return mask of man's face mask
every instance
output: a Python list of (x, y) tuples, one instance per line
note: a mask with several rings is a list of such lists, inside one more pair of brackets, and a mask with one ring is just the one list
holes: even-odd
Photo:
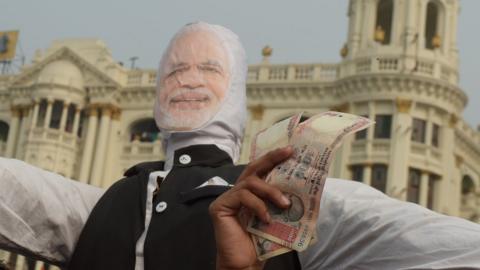
[(177, 38), (169, 49), (159, 84), (158, 100), (161, 116), (158, 123), (161, 128), (176, 131), (186, 131), (199, 128), (213, 118), (218, 111), (226, 96), (230, 81), (230, 64), (226, 50), (214, 33), (207, 31), (189, 31)]

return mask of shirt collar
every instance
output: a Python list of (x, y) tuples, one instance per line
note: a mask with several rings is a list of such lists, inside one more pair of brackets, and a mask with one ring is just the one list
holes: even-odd
[(219, 148), (215, 145), (211, 144), (203, 144), (201, 145), (193, 145), (183, 148), (176, 150), (174, 154), (173, 165), (175, 167), (186, 167), (206, 165), (212, 167), (217, 167), (223, 165), (229, 164), (233, 164), (231, 157), (224, 151)]

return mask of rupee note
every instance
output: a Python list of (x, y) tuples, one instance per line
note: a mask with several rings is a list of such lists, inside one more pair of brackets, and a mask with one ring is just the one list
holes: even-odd
[[(268, 152), (278, 148), (288, 146), (291, 137), (301, 118), (302, 112), (291, 117), (279, 122), (272, 126), (257, 133), (252, 142), (250, 154), (250, 161), (257, 159)], [(279, 244), (259, 236), (251, 234), (251, 237), (259, 260), (265, 260), (269, 258), (277, 256), (292, 250)]]
[[(345, 136), (372, 125), (372, 121), (366, 118), (350, 114), (335, 112), (326, 112), (314, 116), (302, 123), (294, 125), (285, 145), (285, 122), (282, 128), (277, 130), (283, 130), (283, 135), (268, 136), (275, 139), (282, 138), (282, 144), (274, 148), (291, 145), (295, 151), (290, 158), (272, 170), (268, 175), (265, 181), (278, 187), (291, 201), (290, 207), (286, 209), (280, 209), (267, 202), (272, 220), (271, 224), (265, 224), (255, 217), (250, 218), (247, 230), (258, 237), (253, 240), (267, 245), (269, 253), (285, 248), (303, 251), (308, 247), (312, 238), (316, 239), (315, 232), (316, 223), (319, 213), (320, 201), (326, 177), (335, 151)], [(269, 152), (260, 148), (271, 144), (260, 141), (256, 142), (255, 151), (252, 157), (257, 157), (259, 153)], [(267, 242), (261, 242), (266, 239), (279, 245), (273, 245)], [(272, 133), (275, 131), (264, 131), (264, 134)], [(266, 251), (265, 247), (262, 252)]]

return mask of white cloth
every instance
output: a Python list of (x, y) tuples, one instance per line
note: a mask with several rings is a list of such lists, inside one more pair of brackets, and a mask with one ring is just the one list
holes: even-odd
[[(327, 179), (321, 203), (317, 227), (318, 243), (298, 255), (303, 269), (313, 270), (323, 269), (480, 269), (480, 225), (458, 218), (441, 215), (414, 204), (399, 201), (388, 197), (367, 185), (347, 180)], [(103, 192), (102, 190), (75, 182), (58, 175), (39, 169), (17, 160), (0, 158), (0, 247), (29, 253), (56, 263), (65, 263), (71, 255), (79, 235), (89, 213)], [(148, 189), (150, 202), (156, 184), (151, 180)], [(144, 230), (148, 230), (148, 221)], [(138, 270), (144, 269), (139, 265)]]
[(463, 219), (438, 214), (416, 204), (404, 202), (391, 198), (367, 185), (353, 181), (336, 179), (327, 179), (322, 198), (317, 226), (318, 241), (304, 252), (298, 254), (303, 269), (447, 269), (480, 269), (480, 225)]
[(103, 193), (102, 189), (96, 188), (32, 166), (22, 161), (4, 158), (0, 158), (0, 248), (17, 251), (40, 257), (57, 264), (67, 261), (73, 252), (78, 238), (91, 210)]

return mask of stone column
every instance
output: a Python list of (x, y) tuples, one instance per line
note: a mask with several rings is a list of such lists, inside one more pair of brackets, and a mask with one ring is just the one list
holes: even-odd
[[(365, 149), (366, 152), (367, 162), (370, 162), (371, 157), (372, 153), (373, 143), (374, 138), (375, 126), (373, 126), (367, 129), (367, 137)], [(375, 101), (369, 101), (368, 104), (368, 110), (369, 110), (368, 114), (368, 118), (374, 120), (375, 120), (376, 111), (375, 110)]]
[(51, 119), (52, 109), (53, 103), (54, 101), (50, 99), (48, 99), (47, 102), (48, 105), (47, 106), (46, 113), (44, 121), (44, 128), (48, 128), (50, 124)]
[[(458, 25), (458, 16), (460, 12), (460, 3), (457, 1), (453, 1), (450, 3), (452, 6), (452, 10), (450, 19), (445, 21), (447, 22), (445, 23), (450, 24), (450, 28), (448, 32), (446, 30), (445, 35), (450, 34), (449, 43), (449, 49), (450, 53), (454, 59), (455, 64), (458, 59), (457, 37)], [(455, 65), (456, 68), (458, 68), (458, 65)]]
[[(455, 139), (454, 129), (457, 123), (458, 118), (454, 115), (450, 115), (446, 120), (441, 129), (442, 136), (441, 137), (441, 145), (442, 167), (443, 169), (442, 178), (437, 185), (439, 198), (450, 198), (456, 194), (452, 194), (455, 190), (455, 182), (456, 174), (454, 151)], [(459, 200), (455, 201), (451, 199), (449, 200), (438, 200), (436, 210), (444, 214), (454, 215), (459, 207)]]
[(18, 159), (23, 159), (24, 157), (22, 154), (24, 146), (25, 146), (25, 142), (29, 124), (30, 124), (29, 121), (31, 118), (30, 112), (30, 108), (31, 107), (27, 106), (21, 108), (21, 117), (22, 115), (21, 122), (18, 137), (18, 141), (16, 146), (15, 157), (20, 158)]
[(87, 132), (83, 147), (83, 152), (82, 156), (81, 167), (79, 175), (79, 180), (84, 183), (89, 183), (90, 170), (92, 162), (92, 158), (93, 150), (95, 142), (95, 138), (98, 120), (98, 107), (93, 103), (88, 110), (88, 118), (89, 116), (88, 123)]
[(429, 176), (428, 172), (424, 171), (423, 170), (421, 174), (420, 185), (419, 204), (424, 207), (427, 207), (428, 202), (429, 184)]
[(261, 127), (261, 122), (263, 118), (264, 113), (264, 109), (263, 105), (257, 105), (249, 107), (250, 113), (250, 121), (247, 121), (248, 125), (246, 128), (246, 135), (244, 141), (242, 145), (240, 161), (246, 163), (249, 161), (250, 151), (250, 146), (254, 136), (258, 132)]
[(69, 103), (65, 102), (64, 101), (62, 113), (61, 117), (59, 130), (63, 132), (65, 131), (65, 127), (68, 114), (68, 111)]
[(368, 184), (366, 185), (371, 185), (372, 169), (372, 164), (368, 163), (364, 165), (363, 172), (363, 183)]
[[(417, 5), (416, 10), (417, 8), (417, 12), (422, 16), (419, 16), (419, 20), (417, 26), (418, 37), (417, 42), (417, 46), (418, 52), (420, 52), (425, 49), (425, 41), (426, 41), (425, 37), (426, 17), (427, 9), (427, 5), (422, 1), (415, 1)], [(414, 14), (418, 14), (418, 13), (416, 13)]]
[(95, 153), (94, 157), (94, 161), (92, 171), (91, 179), (90, 184), (97, 186), (101, 186), (102, 184), (104, 170), (105, 160), (105, 156), (107, 147), (109, 130), (111, 120), (112, 110), (111, 106), (103, 105), (101, 108), (101, 115), (100, 124)]
[[(37, 261), (36, 265), (35, 266), (35, 270), (44, 270), (45, 268), (45, 263)], [(52, 268), (51, 266), (50, 270)]]
[(32, 129), (36, 126), (38, 119), (39, 107), (39, 103), (38, 101), (34, 101), (33, 103), (33, 107), (32, 120), (30, 124), (30, 130), (34, 130)]
[[(351, 146), (354, 136), (347, 136), (344, 140), (343, 144), (338, 148), (332, 165), (332, 169), (330, 171), (329, 176), (336, 177), (343, 179), (348, 179), (350, 176), (348, 165), (350, 155), (351, 151)], [(349, 103), (345, 103), (330, 110), (347, 113), (353, 108), (353, 105)]]
[[(114, 164), (118, 164), (119, 158), (121, 154), (121, 141), (119, 136), (119, 132), (121, 111), (119, 108), (113, 106), (112, 111), (110, 129), (107, 146), (106, 152), (107, 153), (105, 160), (104, 172), (102, 180), (101, 186), (109, 186), (115, 181), (118, 176), (116, 172)], [(152, 141), (152, 146), (154, 143)]]
[(12, 117), (10, 122), (8, 135), (6, 148), (5, 155), (7, 157), (13, 157), (16, 143), (17, 141), (17, 136), (20, 120), (20, 115), (21, 113), (19, 108), (17, 107), (12, 106), (11, 111), (11, 113)]
[(417, 44), (419, 37), (421, 33), (418, 29), (418, 20), (421, 19), (418, 15), (418, 0), (407, 0), (404, 5), (406, 5), (404, 15), (405, 13), (405, 22), (404, 35), (402, 38), (405, 53), (406, 57), (403, 62), (403, 70), (411, 70), (415, 65), (416, 58)]
[(72, 133), (75, 137), (78, 132), (80, 120), (81, 109), (80, 107), (76, 107), (75, 113), (73, 126)]
[(353, 12), (351, 19), (350, 17), (351, 22), (350, 29), (351, 27), (350, 41), (349, 41), (351, 48), (349, 48), (351, 56), (354, 57), (356, 54), (358, 50), (360, 44), (361, 38), (362, 16), (363, 16), (362, 9), (362, 2), (358, 0), (351, 2), (351, 8), (350, 12)]
[(412, 104), (411, 100), (396, 99), (396, 110), (393, 123), (393, 132), (391, 140), (390, 160), (389, 162), (390, 166), (388, 169), (387, 188), (386, 190), (388, 195), (392, 192), (398, 193), (398, 198), (404, 200), (406, 199), (406, 192), (402, 192), (407, 189), (408, 183), (408, 172), (410, 149), (411, 139), (412, 119), (410, 112)]
[(375, 21), (376, 13), (375, 15), (376, 7), (376, 1), (367, 0), (365, 1), (366, 0), (362, 1), (363, 5), (363, 11), (364, 11), (362, 15), (363, 22), (361, 34), (362, 38), (361, 44), (361, 48), (366, 48), (369, 43), (370, 42), (374, 43), (373, 36), (375, 25)]
[(25, 269), (26, 259), (24, 256), (19, 255), (17, 258), (16, 267), (16, 269)]

